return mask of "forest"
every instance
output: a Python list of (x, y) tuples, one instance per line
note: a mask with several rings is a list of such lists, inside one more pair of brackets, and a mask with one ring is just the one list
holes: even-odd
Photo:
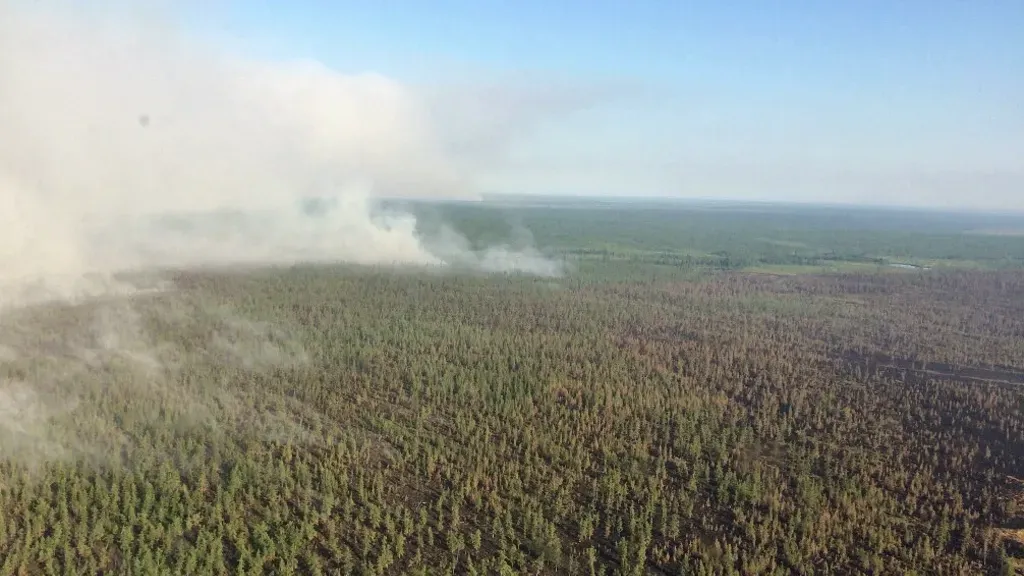
[(746, 205), (492, 201), (482, 203), (402, 205), (416, 212), (422, 229), (453, 226), (478, 246), (530, 244), (565, 267), (557, 277), (339, 264), (167, 271), (167, 290), (7, 311), (0, 322), (0, 574), (314, 574), (568, 574), (573, 575), (1024, 574), (1024, 233), (1024, 222), (998, 216)]

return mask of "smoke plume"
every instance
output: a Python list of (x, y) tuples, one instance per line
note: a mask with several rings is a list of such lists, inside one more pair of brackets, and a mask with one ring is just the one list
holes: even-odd
[(229, 305), (194, 290), (129, 297), (104, 298), (73, 306), (62, 304), (9, 311), (0, 327), (0, 460), (10, 460), (33, 468), (52, 461), (73, 459), (114, 466), (129, 463), (135, 450), (163, 450), (147, 436), (151, 430), (196, 432), (215, 438), (221, 435), (298, 442), (315, 442), (307, 427), (319, 417), (315, 412), (284, 397), (261, 393), (267, 408), (254, 419), (253, 397), (239, 384), (270, 370), (303, 367), (310, 361), (298, 332), (285, 324), (248, 319)]
[[(274, 62), (249, 59), (213, 42), (191, 39), (159, 18), (133, 18), (95, 10), (76, 10), (60, 4), (0, 1), (0, 292), (8, 302), (45, 289), (62, 295), (108, 290), (109, 274), (117, 270), (154, 267), (330, 261), (431, 264), (477, 261), (487, 268), (510, 269), (516, 258), (461, 253), (437, 255), (424, 248), (412, 216), (374, 214), (373, 195), (473, 197), (472, 170), (449, 152), (423, 100), (409, 87), (375, 74), (345, 75), (310, 61)], [(302, 200), (313, 197), (334, 199), (332, 208), (314, 219), (302, 210)]]
[[(374, 74), (344, 75), (312, 61), (270, 62), (244, 57), (216, 43), (191, 39), (151, 13), (125, 16), (126, 3), (115, 0), (106, 9), (67, 2), (0, 1), (0, 458), (33, 465), (73, 457), (115, 463), (168, 430), (185, 429), (306, 442), (319, 416), (296, 400), (248, 390), (253, 378), (271, 371), (304, 370), (312, 361), (298, 326), (235, 309), (241, 293), (168, 285), (149, 270), (326, 262), (436, 265), (555, 275), (561, 272), (528, 244), (478, 250), (452, 229), (425, 238), (411, 214), (377, 209), (377, 195), (474, 198), (471, 167), (436, 123), (434, 101), (393, 80)], [(263, 404), (258, 419), (251, 418), (253, 397)]]

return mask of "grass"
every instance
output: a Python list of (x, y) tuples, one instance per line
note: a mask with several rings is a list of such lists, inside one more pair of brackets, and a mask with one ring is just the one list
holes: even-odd
[(828, 264), (817, 265), (784, 264), (770, 265), (772, 264), (750, 266), (742, 270), (749, 272), (760, 274), (789, 275), (838, 273), (849, 273), (862, 272), (875, 273), (909, 271), (903, 269), (888, 267), (884, 265), (859, 262), (837, 262)]

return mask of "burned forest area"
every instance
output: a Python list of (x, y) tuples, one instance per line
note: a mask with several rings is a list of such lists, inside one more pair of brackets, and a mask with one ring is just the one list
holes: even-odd
[(0, 574), (578, 574), (1012, 574), (1024, 570), (1024, 259), (1024, 237), (972, 235), (945, 222), (879, 223), (866, 216), (816, 226), (814, 214), (712, 210), (454, 206), (417, 208), (421, 227), (442, 218), (486, 246), (499, 221), (527, 227), (546, 256), (565, 265), (563, 275), (547, 277), (336, 265), (169, 272), (169, 289), (75, 304), (57, 303), (4, 313), (0, 336)]

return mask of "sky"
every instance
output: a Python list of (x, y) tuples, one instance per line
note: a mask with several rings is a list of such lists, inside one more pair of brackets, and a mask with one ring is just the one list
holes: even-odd
[[(45, 298), (74, 298), (106, 292), (120, 270), (325, 262), (451, 265), (490, 271), (518, 271), (549, 276), (560, 273), (562, 263), (549, 260), (525, 243), (477, 247), (449, 227), (421, 231), (414, 216), (376, 201), (380, 196), (477, 198), (506, 162), (512, 142), (585, 103), (636, 90), (524, 75), (453, 72), (450, 76), (411, 77), (360, 66), (357, 73), (292, 40), (285, 27), (233, 31), (219, 26), (246, 21), (228, 10), (203, 16), (184, 0), (0, 0), (0, 310)], [(311, 213), (309, 199), (319, 200)]]
[[(501, 133), (503, 156), (484, 169), (483, 187), (499, 192), (673, 196), (1024, 209), (1024, 35), (1024, 2), (1009, 0), (732, 1), (728, 2), (561, 0), (391, 2), (224, 0), (191, 16), (195, 25), (225, 32), (274, 57), (310, 57), (347, 72), (373, 71), (413, 84), (490, 82), (488, 90), (519, 92), (497, 122), (520, 127), (514, 135)], [(561, 100), (544, 91), (570, 93)]]
[(1024, 210), (1024, 28), (1024, 3), (1019, 0), (708, 1), (596, 0), (459, 0), (367, 2), (340, 0), (162, 0), (162, 5), (190, 35), (227, 44), (253, 60), (311, 60), (344, 74), (375, 73), (408, 87), (426, 109), (447, 155), (455, 159), (475, 191), (504, 193), (684, 197)]

